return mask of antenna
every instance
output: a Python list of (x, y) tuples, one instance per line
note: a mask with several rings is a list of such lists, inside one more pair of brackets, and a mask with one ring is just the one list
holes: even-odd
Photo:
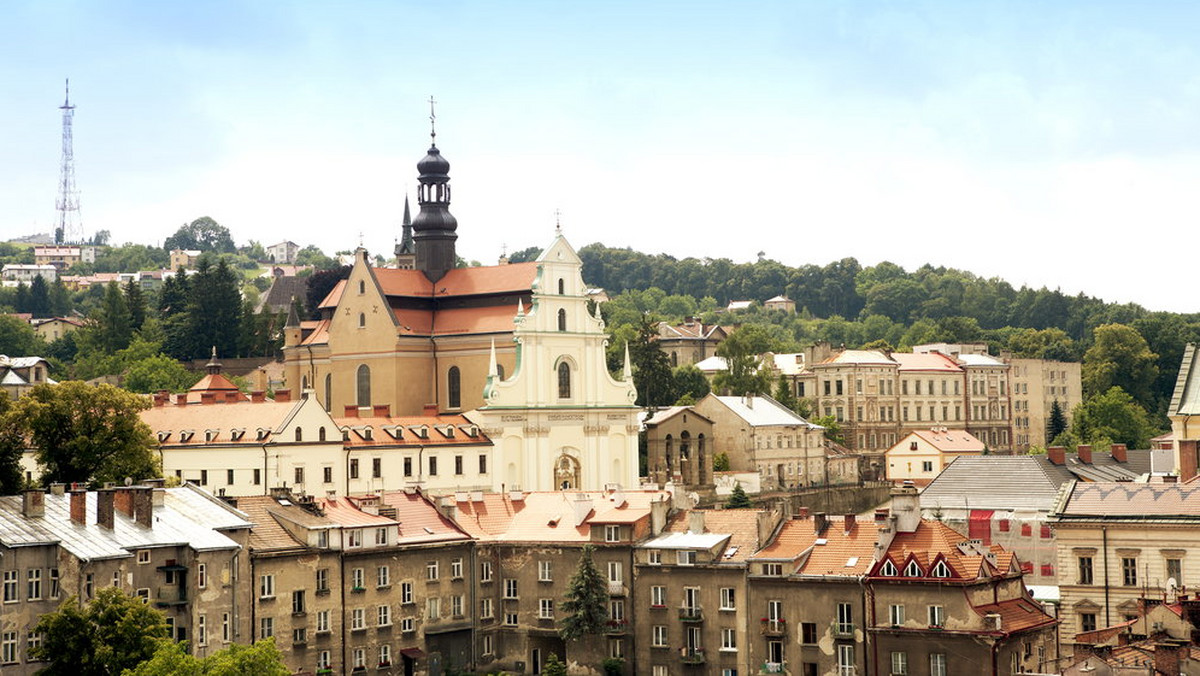
[(55, 243), (60, 245), (69, 242), (83, 244), (83, 229), (80, 217), (79, 198), (75, 183), (73, 153), (73, 114), (75, 107), (69, 103), (69, 77), (66, 81), (64, 104), (58, 108), (63, 111), (62, 126), (62, 154), (59, 185), (59, 194), (56, 204), (59, 216), (55, 233)]

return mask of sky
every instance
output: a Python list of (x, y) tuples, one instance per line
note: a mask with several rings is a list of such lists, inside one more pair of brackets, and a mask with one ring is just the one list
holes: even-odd
[(140, 0), (3, 0), (0, 9), (0, 239), (54, 230), (60, 161), (64, 78), (71, 79), (76, 179), (85, 234), (108, 229), (114, 242), (160, 243), (183, 223), (208, 215), (230, 229), (236, 242), (316, 244), (328, 253), (358, 246), (388, 256), (398, 236), (405, 195), (415, 200), (416, 169), (430, 142), (429, 97), (436, 98), (437, 145), (450, 162), (459, 255), (491, 265), (506, 250), (548, 245), (557, 221), (576, 248), (595, 242), (654, 254), (753, 261), (759, 253), (793, 267), (855, 257), (864, 267), (888, 260), (910, 270), (928, 264), (1160, 310), (1200, 312), (1193, 271), (1200, 181), (1200, 2), (785, 2), (676, 2), (263, 1), (147, 2)]

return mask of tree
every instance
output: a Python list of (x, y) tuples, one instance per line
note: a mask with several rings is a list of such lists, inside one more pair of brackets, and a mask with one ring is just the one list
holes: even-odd
[(565, 640), (576, 640), (588, 635), (599, 635), (605, 630), (607, 621), (608, 589), (605, 580), (596, 568), (593, 558), (594, 548), (589, 544), (584, 544), (576, 571), (569, 582), (561, 607), (565, 615), (560, 623), (559, 636)]
[(673, 390), (679, 397), (676, 404), (685, 397), (690, 397), (693, 402), (697, 401), (707, 395), (711, 390), (708, 380), (700, 370), (693, 364), (686, 364), (675, 368), (672, 373), (673, 383)]
[(541, 255), (542, 249), (538, 247), (530, 247), (511, 253), (508, 257), (510, 263), (534, 262)]
[(167, 638), (167, 627), (163, 614), (147, 605), (140, 599), (126, 594), (117, 587), (102, 587), (97, 591), (94, 599), (81, 607), (76, 596), (69, 598), (56, 611), (42, 616), (34, 630), (43, 636), (40, 645), (29, 648), (30, 656), (48, 662), (48, 666), (38, 673), (53, 676), (107, 676), (135, 668), (152, 657), (162, 641)]
[(45, 350), (46, 345), (29, 324), (17, 317), (9, 315), (0, 315), (0, 354), (12, 356), (36, 356)]
[(239, 340), (241, 336), (242, 304), (237, 275), (222, 258), (214, 268), (201, 261), (197, 272), (189, 283), (190, 290), (187, 308), (188, 319), (187, 323), (190, 346), (188, 357), (197, 358), (209, 356), (214, 346), (220, 356), (235, 357), (240, 354)]
[(845, 439), (840, 424), (835, 415), (826, 415), (824, 416), (815, 416), (809, 421), (824, 428), (824, 437), (828, 440), (840, 444), (845, 444)]
[(285, 676), (291, 673), (283, 661), (283, 657), (273, 639), (261, 639), (252, 645), (232, 644), (227, 648), (202, 658), (197, 658), (188, 652), (186, 643), (169, 640), (160, 641), (152, 657), (135, 668), (125, 672), (124, 676)]
[(115, 280), (107, 285), (102, 305), (96, 312), (94, 318), (95, 322), (94, 335), (96, 348), (108, 353), (113, 353), (128, 346), (133, 334), (133, 328), (129, 305)]
[(635, 384), (638, 394), (636, 404), (644, 407), (667, 406), (673, 404), (676, 399), (673, 375), (668, 357), (657, 345), (657, 325), (649, 315), (642, 315), (636, 327), (636, 336), (628, 345)]
[(26, 446), (23, 421), (14, 412), (14, 404), (6, 391), (0, 391), (0, 495), (12, 495), (17, 493), (25, 486), (20, 461)]
[(780, 374), (776, 386), (773, 398), (780, 404), (792, 411), (798, 413), (800, 408), (800, 400), (794, 393), (786, 375)]
[(348, 278), (351, 271), (351, 266), (342, 266), (331, 269), (323, 269), (311, 275), (306, 281), (305, 302), (308, 318), (317, 320), (320, 316), (319, 305), (336, 286), (338, 282)]
[(220, 225), (214, 220), (208, 216), (204, 216), (182, 226), (172, 235), (164, 241), (163, 248), (168, 251), (176, 249), (208, 251), (213, 251), (221, 253), (233, 253), (236, 249), (228, 229)]
[(759, 324), (743, 325), (733, 332), (717, 347), (716, 354), (725, 359), (726, 369), (714, 378), (715, 389), (737, 396), (767, 394), (770, 390), (771, 385), (769, 371), (761, 366), (761, 355), (772, 348), (773, 344), (767, 329)]
[(1133, 398), (1119, 387), (1114, 386), (1104, 393), (1087, 398), (1075, 408), (1069, 432), (1078, 443), (1101, 445), (1112, 443), (1124, 443), (1130, 448), (1147, 448), (1155, 431), (1150, 423), (1148, 413)]
[(124, 296), (128, 308), (131, 328), (135, 331), (141, 328), (146, 319), (147, 311), (147, 305), (145, 297), (140, 285), (131, 278), (124, 287)]
[(29, 311), (34, 318), (45, 318), (51, 316), (51, 305), (48, 286), (45, 279), (39, 275), (34, 277), (30, 284), (29, 299)]
[(1047, 422), (1046, 435), (1046, 440), (1053, 440), (1065, 431), (1068, 427), (1068, 423), (1065, 414), (1061, 405), (1056, 398), (1052, 403), (1050, 414)]
[(730, 471), (730, 461), (727, 453), (717, 453), (712, 456), (713, 471), (717, 472)]
[(1121, 324), (1105, 324), (1094, 329), (1094, 344), (1085, 352), (1082, 367), (1082, 378), (1085, 395), (1095, 395), (1107, 392), (1113, 386), (1119, 387), (1145, 406), (1150, 407), (1154, 406), (1153, 385), (1158, 374), (1157, 355), (1151, 352), (1144, 338), (1132, 327)]
[(178, 361), (160, 353), (155, 355), (137, 360), (129, 364), (124, 372), (123, 387), (132, 392), (145, 394), (165, 390), (180, 392), (187, 390), (199, 380), (199, 376), (186, 368)]
[(296, 265), (310, 265), (320, 271), (337, 269), (339, 266), (337, 259), (325, 255), (322, 250), (314, 245), (308, 245), (298, 251), (296, 258)]
[(753, 504), (740, 483), (736, 483), (730, 495), (725, 504), (725, 509), (734, 509), (751, 508)]
[(139, 418), (139, 413), (150, 405), (143, 397), (109, 385), (91, 386), (79, 381), (70, 381), (55, 385), (47, 384), (38, 385), (16, 403), (15, 411), (24, 420), (40, 466), (44, 469), (43, 482), (86, 483), (118, 482), (127, 477), (138, 479), (159, 475), (150, 450), (155, 445), (151, 429)]
[(555, 653), (551, 653), (548, 657), (542, 671), (543, 676), (568, 676), (567, 665), (562, 662)]

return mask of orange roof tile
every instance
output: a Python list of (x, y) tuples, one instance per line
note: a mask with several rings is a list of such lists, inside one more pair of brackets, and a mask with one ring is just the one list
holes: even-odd
[[(721, 562), (741, 562), (749, 559), (759, 548), (757, 524), (758, 516), (766, 512), (760, 510), (737, 509), (733, 510), (704, 510), (705, 532), (730, 535), (730, 540), (722, 557)], [(665, 530), (669, 532), (685, 532), (689, 531), (688, 513), (680, 511), (671, 519)]]
[(940, 353), (907, 353), (895, 352), (891, 354), (892, 359), (899, 363), (898, 371), (946, 372), (961, 373), (962, 369), (954, 360)]
[(513, 320), (517, 313), (517, 303), (514, 298), (513, 303), (480, 307), (443, 309), (436, 311), (406, 308), (394, 309), (393, 313), (399, 326), (398, 333), (405, 335), (449, 335), (509, 332), (513, 330)]
[(982, 453), (985, 447), (984, 443), (965, 430), (960, 429), (934, 430), (926, 430), (919, 429), (911, 432), (939, 450), (946, 453)]
[(450, 269), (436, 284), (430, 282), (419, 270), (406, 270), (377, 268), (373, 270), (383, 292), (388, 296), (405, 296), (428, 297), (434, 294), (435, 288), (437, 297), (471, 295), (481, 295), (529, 291), (537, 271), (537, 262), (530, 262), (506, 265)]
[(316, 345), (328, 343), (329, 328), (330, 320), (320, 320), (312, 331), (301, 342), (302, 345)]
[[(184, 445), (201, 446), (207, 443), (232, 444), (244, 443), (250, 445), (261, 444), (263, 440), (257, 439), (257, 430), (261, 428), (273, 430), (280, 425), (299, 402), (276, 402), (268, 400), (261, 402), (240, 401), (228, 403), (175, 405), (169, 403), (142, 411), (139, 415), (155, 434), (170, 432), (160, 443), (164, 445)], [(195, 432), (187, 441), (182, 440), (179, 433), (185, 430)], [(213, 439), (206, 441), (205, 432), (211, 429), (217, 432)], [(244, 431), (243, 435), (235, 439), (234, 430)]]
[(857, 519), (847, 531), (845, 517), (827, 517), (828, 525), (821, 534), (816, 532), (816, 520), (812, 518), (797, 518), (786, 521), (775, 540), (753, 557), (757, 559), (783, 559), (795, 561), (797, 566), (793, 573), (805, 575), (838, 575), (855, 576), (867, 574), (872, 567), (875, 541), (877, 529), (873, 522), (860, 523)]
[(318, 504), (324, 511), (327, 519), (334, 524), (346, 527), (379, 527), (394, 526), (398, 523), (392, 519), (364, 512), (349, 498), (333, 496), (318, 499)]
[(945, 560), (952, 572), (951, 579), (975, 579), (981, 574), (988, 574), (992, 567), (982, 555), (970, 553), (965, 553), (957, 546), (969, 539), (942, 522), (922, 520), (915, 531), (908, 533), (897, 533), (885, 555), (902, 571), (910, 556), (916, 556), (921, 564), (924, 573), (928, 574), (930, 567), (935, 565), (939, 556)]
[[(349, 447), (389, 447), (413, 445), (428, 446), (467, 446), (492, 445), (491, 440), (464, 415), (412, 416), (398, 416), (380, 417), (367, 415), (355, 417), (337, 417), (333, 419), (340, 428), (350, 428), (349, 438), (343, 443)], [(414, 429), (428, 426), (428, 438), (419, 438)], [(447, 426), (454, 427), (453, 436), (447, 436), (443, 431)], [(475, 429), (476, 436), (470, 437), (466, 429)], [(370, 428), (371, 439), (365, 439), (366, 428)], [(391, 434), (397, 430), (400, 435), (399, 440)]]
[(1000, 614), (1001, 620), (1001, 630), (1009, 633), (1018, 632), (1042, 626), (1054, 624), (1057, 620), (1044, 612), (1041, 605), (1029, 598), (1017, 598), (986, 605), (974, 606), (974, 610), (981, 616), (992, 613)]
[(254, 524), (249, 535), (250, 550), (258, 552), (271, 551), (304, 550), (304, 544), (295, 539), (275, 518), (275, 513), (287, 513), (291, 520), (303, 523), (313, 519), (319, 520), (321, 518), (304, 511), (301, 507), (280, 505), (277, 500), (269, 496), (258, 495), (237, 498), (237, 508), (245, 513)]
[[(522, 500), (512, 501), (508, 494), (486, 493), (476, 496), (482, 499), (457, 502), (458, 524), (467, 532), (478, 539), (490, 541), (508, 541), (585, 542), (590, 540), (590, 525), (593, 514), (613, 511), (615, 494), (603, 492), (572, 491), (525, 492)], [(629, 491), (621, 494), (628, 504), (624, 509), (630, 514), (640, 514), (640, 518), (649, 518), (651, 502), (667, 498), (669, 494), (663, 491)], [(576, 495), (587, 498), (579, 502), (588, 510), (588, 516), (576, 527)]]
[(417, 492), (410, 493), (401, 490), (384, 492), (379, 496), (384, 504), (395, 508), (397, 512), (395, 520), (399, 522), (399, 540), (400, 544), (439, 541), (470, 540), (470, 536), (453, 522), (442, 515), (433, 503)]

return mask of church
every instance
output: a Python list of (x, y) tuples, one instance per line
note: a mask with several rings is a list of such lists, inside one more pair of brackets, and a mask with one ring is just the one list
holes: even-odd
[(386, 404), (397, 415), (465, 415), (493, 440), (492, 457), (483, 469), (494, 490), (596, 490), (613, 485), (635, 487), (638, 481), (636, 394), (627, 357), (620, 380), (608, 373), (604, 354), (608, 336), (598, 310), (590, 311), (579, 257), (557, 227), (553, 241), (534, 262), (467, 268), (456, 267), (457, 221), (450, 212), (449, 163), (434, 143), (418, 165), (418, 215), (409, 222), (406, 203), (404, 230), (395, 268), (373, 268), (367, 251), (358, 249), (348, 278), (340, 282), (319, 305), (320, 319), (300, 322), (293, 312), (285, 329), (284, 361), (287, 384), (318, 400), (329, 413), (339, 417)]

